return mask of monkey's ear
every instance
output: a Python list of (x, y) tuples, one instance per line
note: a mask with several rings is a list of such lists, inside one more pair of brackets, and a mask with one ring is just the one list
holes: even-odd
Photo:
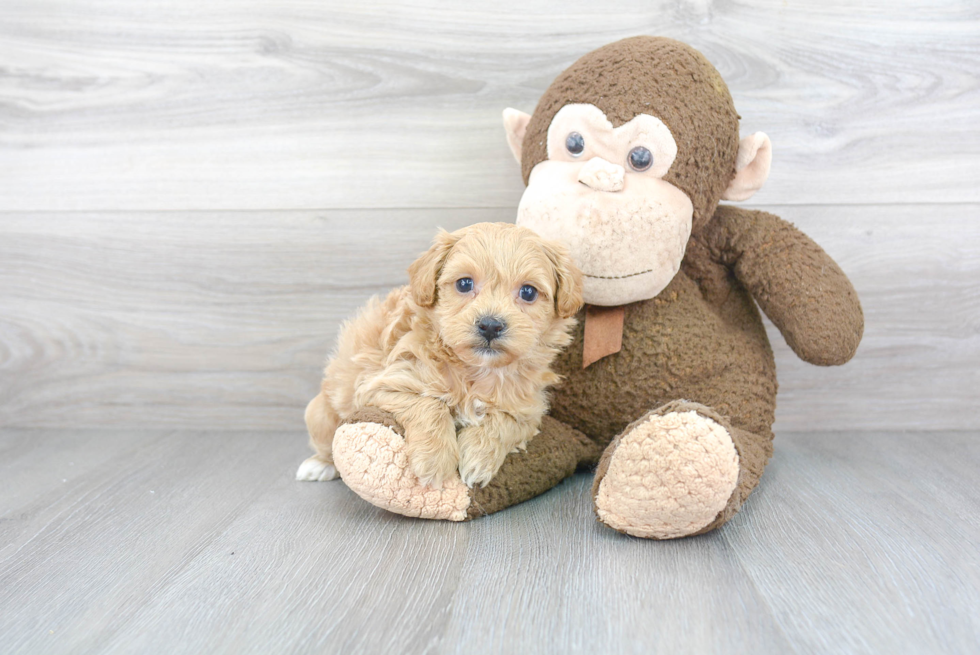
[(556, 311), (561, 318), (569, 318), (575, 316), (583, 304), (583, 289), (582, 274), (563, 246), (552, 243), (545, 246), (546, 253), (554, 267), (557, 285), (554, 299)]
[(522, 145), (528, 123), (530, 122), (531, 115), (512, 108), (508, 108), (503, 111), (503, 120), (508, 144), (518, 164), (521, 164), (522, 158)]
[(736, 174), (723, 194), (721, 199), (733, 201), (747, 200), (762, 187), (768, 176), (770, 169), (772, 154), (771, 142), (768, 136), (760, 131), (740, 140), (736, 161)]
[(435, 303), (437, 282), (443, 266), (452, 248), (459, 238), (441, 229), (434, 239), (433, 245), (426, 252), (410, 265), (408, 269), (411, 292), (414, 300), (420, 307), (431, 307)]

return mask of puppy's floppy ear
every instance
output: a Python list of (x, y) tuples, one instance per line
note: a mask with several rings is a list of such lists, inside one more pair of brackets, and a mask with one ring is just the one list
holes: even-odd
[(555, 293), (555, 307), (558, 314), (561, 318), (569, 318), (575, 316), (583, 305), (583, 292), (582, 273), (574, 263), (564, 247), (554, 243), (548, 243), (545, 247), (545, 251), (555, 270), (557, 286)]
[(433, 246), (408, 267), (410, 286), (414, 301), (421, 307), (431, 307), (435, 303), (437, 282), (442, 268), (452, 248), (460, 238), (441, 229), (434, 239)]

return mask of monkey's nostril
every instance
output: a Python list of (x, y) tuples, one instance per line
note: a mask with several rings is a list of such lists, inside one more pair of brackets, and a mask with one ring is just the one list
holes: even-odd
[(477, 324), (478, 331), (488, 343), (500, 337), (502, 332), (506, 329), (506, 324), (495, 317), (489, 316), (485, 316), (480, 318)]

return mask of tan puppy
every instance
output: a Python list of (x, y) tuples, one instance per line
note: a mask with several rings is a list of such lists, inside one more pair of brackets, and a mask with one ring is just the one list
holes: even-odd
[(409, 267), (410, 285), (393, 290), (384, 300), (374, 297), (341, 331), (336, 352), (327, 365), (320, 393), (308, 405), (305, 417), (315, 455), (304, 462), (296, 473), (299, 480), (327, 480), (337, 477), (331, 454), (333, 435), (341, 421), (360, 408), (371, 406), (391, 412), (405, 429), (406, 449), (412, 470), (424, 484), (439, 486), (458, 471), (467, 486), (489, 483), (509, 452), (522, 447), (536, 434), (548, 404), (546, 389), (559, 379), (549, 368), (555, 356), (570, 342), (569, 331), (582, 304), (582, 277), (562, 247), (543, 240), (530, 230), (507, 223), (481, 223), (450, 233), (441, 230), (430, 249)]

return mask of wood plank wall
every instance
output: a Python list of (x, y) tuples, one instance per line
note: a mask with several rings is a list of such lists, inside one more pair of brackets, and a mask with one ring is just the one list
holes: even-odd
[(0, 426), (88, 427), (137, 425), (302, 431), (302, 407), (316, 389), (320, 367), (341, 321), (370, 295), (405, 281), (404, 269), (440, 225), (450, 229), (481, 220), (512, 220), (523, 186), (503, 137), (499, 114), (507, 105), (530, 111), (551, 79), (581, 53), (633, 34), (662, 34), (701, 48), (732, 89), (744, 132), (765, 130), (774, 142), (774, 169), (767, 186), (746, 205), (768, 209), (799, 225), (842, 263), (861, 295), (867, 317), (866, 338), (854, 362), (840, 369), (820, 369), (798, 362), (772, 329), (781, 383), (777, 429), (975, 429), (980, 411), (980, 6), (967, 2), (838, 1), (620, 2), (309, 2), (290, 0), (130, 2), (126, 0), (6, 0), (0, 7)]

